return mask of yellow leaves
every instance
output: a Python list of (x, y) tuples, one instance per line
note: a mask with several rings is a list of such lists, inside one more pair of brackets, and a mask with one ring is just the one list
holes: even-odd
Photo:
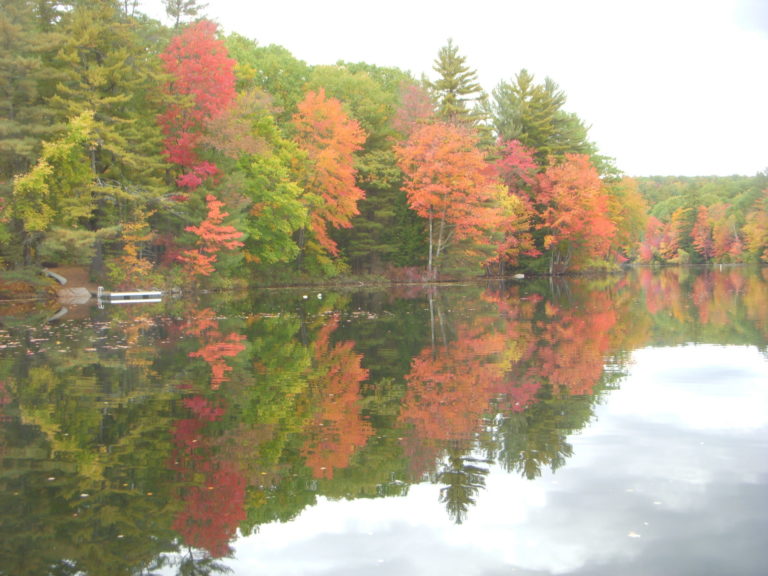
[(79, 190), (90, 178), (90, 168), (82, 146), (91, 136), (93, 129), (93, 111), (87, 111), (69, 121), (66, 133), (55, 141), (44, 143), (41, 157), (28, 173), (14, 177), (12, 212), (23, 224), (25, 230), (29, 232), (40, 232), (48, 230), (55, 220), (71, 223), (90, 215), (91, 209), (87, 196), (79, 194)]

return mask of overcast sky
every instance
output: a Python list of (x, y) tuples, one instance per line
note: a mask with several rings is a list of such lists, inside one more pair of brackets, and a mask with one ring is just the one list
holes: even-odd
[[(225, 33), (237, 32), (263, 45), (280, 44), (309, 64), (332, 64), (341, 60), (402, 68), (418, 77), (423, 73), (433, 76), (431, 67), (440, 47), (451, 37), (488, 92), (501, 80), (510, 80), (525, 67), (540, 81), (549, 76), (568, 94), (566, 109), (579, 115), (591, 127), (590, 136), (604, 154), (614, 157), (619, 168), (629, 175), (753, 175), (768, 168), (768, 112), (768, 75), (764, 72), (768, 55), (768, 0), (435, 0), (389, 0), (380, 3), (357, 0), (275, 0), (268, 2), (245, 2), (241, 0), (209, 0), (207, 16), (221, 25)], [(161, 0), (143, 0), (144, 12), (161, 19), (163, 13)]]

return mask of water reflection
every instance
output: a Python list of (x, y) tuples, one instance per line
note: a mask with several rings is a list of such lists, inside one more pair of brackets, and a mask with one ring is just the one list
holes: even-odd
[[(289, 546), (308, 518), (331, 525), (343, 502), (372, 511), (369, 527), (396, 547), (409, 533), (431, 543), (444, 560), (452, 558), (434, 530), (492, 554), (493, 562), (552, 571), (574, 570), (607, 557), (624, 557), (627, 539), (649, 541), (644, 523), (625, 523), (639, 489), (645, 490), (641, 516), (675, 523), (666, 509), (688, 492), (694, 470), (675, 467), (692, 459), (671, 437), (694, 440), (691, 430), (765, 431), (766, 393), (763, 383), (768, 332), (768, 274), (735, 268), (709, 271), (643, 269), (627, 276), (555, 283), (545, 279), (506, 286), (454, 286), (315, 295), (283, 290), (197, 304), (179, 300), (135, 309), (91, 310), (89, 319), (27, 324), (7, 318), (0, 333), (0, 537), (0, 574), (78, 574), (215, 573), (249, 556), (248, 541), (260, 548), (278, 532)], [(742, 451), (713, 451), (702, 468), (721, 475), (723, 460), (735, 468), (765, 447), (763, 435)], [(599, 553), (583, 537), (607, 537), (606, 525), (621, 532), (621, 547)], [(541, 564), (533, 551), (547, 541), (557, 562)], [(662, 373), (636, 372), (631, 366), (670, 366), (666, 353), (679, 367)], [(533, 544), (499, 549), (495, 532)], [(764, 487), (765, 469), (755, 465), (746, 481)], [(635, 469), (618, 473), (627, 451), (636, 451)], [(546, 502), (568, 501), (556, 514), (542, 512)], [(355, 554), (348, 552), (332, 565), (353, 567)], [(719, 362), (697, 371), (701, 357), (714, 359), (722, 352)], [(686, 349), (695, 349), (699, 359), (680, 364)], [(693, 343), (718, 344), (718, 348), (691, 347), (658, 348)], [(566, 521), (584, 534), (561, 534)], [(345, 551), (358, 530), (344, 531)], [(621, 479), (593, 475), (613, 468)], [(368, 561), (383, 551), (362, 547)], [(670, 491), (658, 491), (663, 476)], [(553, 534), (568, 546), (553, 546)]]

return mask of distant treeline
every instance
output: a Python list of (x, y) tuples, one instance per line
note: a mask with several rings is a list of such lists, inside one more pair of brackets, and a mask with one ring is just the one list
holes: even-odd
[(549, 77), (539, 82), (528, 70), (513, 72), (487, 95), (477, 82), (477, 75), (450, 39), (437, 53), (431, 78), (414, 78), (409, 72), (362, 63), (310, 66), (279, 45), (264, 46), (237, 34), (224, 35), (213, 22), (198, 17), (201, 7), (194, 1), (165, 0), (172, 28), (139, 13), (134, 2), (110, 0), (0, 0), (0, 262), (4, 268), (58, 264), (87, 266), (100, 281), (110, 286), (203, 285), (210, 288), (252, 283), (309, 281), (352, 273), (418, 281), (454, 275), (504, 274), (519, 270), (548, 273), (594, 268), (610, 269), (622, 262), (768, 261), (768, 177), (628, 179), (590, 140), (583, 120), (565, 109), (566, 93)]

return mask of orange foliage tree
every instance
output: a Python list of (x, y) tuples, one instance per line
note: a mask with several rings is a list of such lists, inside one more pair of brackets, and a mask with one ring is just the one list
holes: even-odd
[(416, 126), (405, 143), (395, 147), (399, 165), (406, 177), (404, 185), (410, 207), (421, 217), (427, 219), (429, 247), (428, 262), (428, 273), (432, 276), (436, 274), (441, 255), (453, 240), (472, 239), (479, 242), (490, 243), (490, 232), (499, 225), (498, 201), (500, 188), (478, 147), (477, 138), (469, 128), (448, 123), (438, 122)]
[(304, 185), (305, 194), (304, 199), (310, 214), (310, 228), (315, 240), (321, 248), (334, 256), (338, 255), (338, 247), (329, 234), (328, 225), (337, 228), (351, 228), (351, 218), (359, 213), (358, 202), (365, 197), (364, 191), (355, 185), (355, 152), (360, 150), (367, 136), (357, 121), (346, 114), (340, 101), (326, 96), (324, 89), (316, 91), (310, 91), (298, 105), (298, 111), (293, 117), (297, 144), (306, 152), (309, 161), (303, 167), (300, 182)]
[(217, 254), (223, 249), (233, 250), (244, 245), (239, 239), (244, 235), (232, 225), (222, 225), (223, 220), (230, 214), (221, 211), (223, 203), (210, 193), (206, 198), (208, 213), (207, 217), (197, 226), (187, 226), (185, 230), (191, 232), (197, 236), (197, 248), (193, 250), (185, 250), (177, 259), (183, 263), (188, 273), (192, 276), (208, 276), (215, 270), (214, 264), (217, 260)]
[(551, 166), (539, 176), (539, 201), (542, 205), (540, 228), (545, 231), (543, 247), (550, 252), (550, 273), (562, 273), (567, 269), (574, 255), (584, 259), (598, 259), (607, 257), (616, 229), (615, 223), (611, 220), (609, 210), (609, 198), (599, 174), (587, 155), (567, 154), (562, 162)]
[(697, 212), (696, 218), (691, 232), (694, 249), (708, 262), (714, 255), (714, 244), (712, 234), (712, 222), (710, 217), (708, 208), (705, 206), (699, 206)]

